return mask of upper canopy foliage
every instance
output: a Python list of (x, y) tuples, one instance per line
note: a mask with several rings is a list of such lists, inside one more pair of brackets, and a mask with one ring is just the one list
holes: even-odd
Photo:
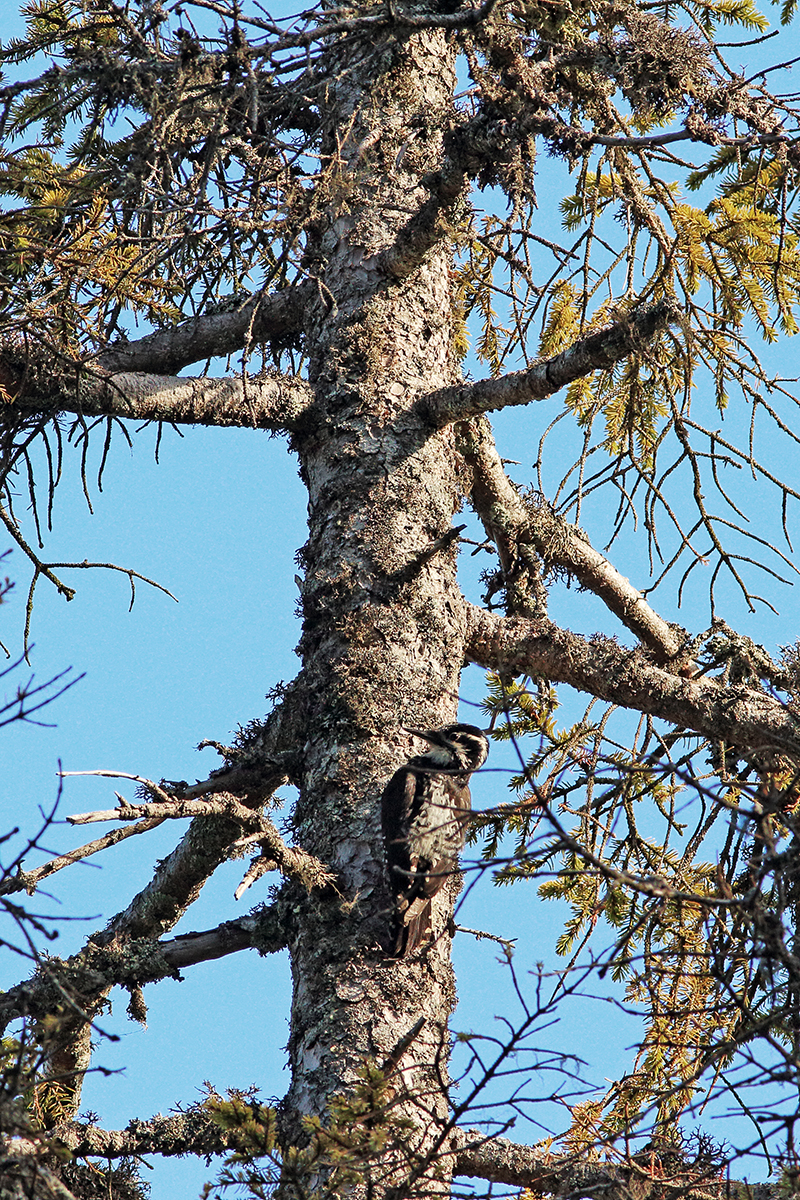
[[(456, 172), (506, 193), (509, 212), (482, 217), (461, 192), (448, 213), (464, 321), (477, 327), (475, 351), (496, 373), (568, 347), (575, 338), (652, 300), (675, 298), (686, 319), (610, 370), (587, 375), (572, 384), (567, 402), (585, 436), (578, 483), (559, 499), (579, 514), (590, 454), (603, 451), (592, 485), (612, 479), (620, 498), (620, 521), (640, 510), (653, 540), (658, 514), (679, 533), (674, 551), (652, 540), (651, 553), (693, 567), (708, 553), (753, 597), (727, 545), (743, 528), (721, 485), (717, 465), (750, 466), (753, 453), (717, 439), (703, 398), (712, 387), (717, 409), (726, 408), (732, 388), (793, 441), (793, 419), (775, 411), (787, 400), (784, 383), (763, 366), (747, 339), (753, 328), (768, 342), (795, 329), (800, 270), (795, 196), (799, 155), (791, 104), (768, 90), (766, 72), (747, 80), (726, 65), (714, 41), (721, 26), (763, 31), (767, 20), (747, 1), (658, 5), (627, 3), (490, 3), (483, 9), (312, 8), (284, 25), (228, 3), (119, 5), (101, 0), (37, 0), (26, 7), (28, 33), (2, 47), (0, 60), (11, 73), (2, 95), (0, 290), (6, 344), (34, 375), (42, 356), (65, 367), (102, 358), (141, 324), (166, 328), (192, 315), (231, 309), (316, 274), (314, 247), (332, 201), (345, 205), (353, 181), (321, 146), (332, 67), (325, 36), (356, 36), (395, 21), (401, 29), (440, 24), (451, 29), (471, 82), (451, 110), (440, 177), (422, 181), (436, 195)], [(542, 235), (535, 190), (536, 146), (565, 161), (577, 183), (562, 202), (565, 246)], [(678, 457), (695, 476), (696, 524), (678, 516), (662, 485)], [(709, 486), (723, 500), (724, 517), (705, 507)], [(252, 318), (238, 344), (246, 350), (254, 340)], [(698, 419), (692, 403), (697, 379), (702, 390)], [(706, 533), (707, 549), (693, 548), (698, 529)], [(766, 470), (786, 498), (797, 494)], [(700, 207), (688, 202), (692, 191), (705, 193)], [(425, 113), (412, 119), (424, 137)]]

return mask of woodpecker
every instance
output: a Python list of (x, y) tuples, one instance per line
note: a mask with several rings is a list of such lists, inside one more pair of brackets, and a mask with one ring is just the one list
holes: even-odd
[(469, 777), (487, 760), (489, 741), (479, 728), (466, 724), (452, 724), (439, 729), (423, 730), (406, 727), (407, 731), (429, 743), (426, 753), (412, 758), (396, 771), (385, 788), (382, 799), (382, 826), (390, 889), (394, 898), (395, 908), (388, 953), (393, 957), (400, 958), (412, 953), (430, 933), (431, 899), (457, 867), (459, 853), (465, 840), (465, 827), (471, 807)]

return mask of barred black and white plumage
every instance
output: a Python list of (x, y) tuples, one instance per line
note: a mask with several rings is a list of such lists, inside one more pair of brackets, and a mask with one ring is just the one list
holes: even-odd
[(480, 728), (465, 724), (454, 724), (433, 730), (407, 729), (428, 743), (427, 752), (411, 759), (395, 772), (385, 789), (382, 800), (382, 825), (389, 882), (395, 907), (388, 952), (394, 957), (403, 957), (417, 948), (430, 935), (431, 899), (457, 867), (459, 853), (464, 843), (466, 822), (471, 809), (469, 778), (487, 759), (489, 744)]

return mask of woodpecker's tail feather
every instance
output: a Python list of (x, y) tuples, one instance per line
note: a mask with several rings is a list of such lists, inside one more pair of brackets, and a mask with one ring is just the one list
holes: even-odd
[(431, 927), (431, 903), (428, 897), (417, 897), (394, 923), (392, 929), (389, 954), (395, 958), (403, 958), (414, 952), (419, 946), (430, 939)]

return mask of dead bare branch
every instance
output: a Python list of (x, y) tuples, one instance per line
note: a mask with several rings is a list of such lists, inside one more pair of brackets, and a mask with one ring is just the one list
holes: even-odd
[(16, 874), (0, 880), (0, 896), (24, 890), (31, 896), (41, 882), (62, 869), (111, 847), (128, 838), (148, 831), (163, 823), (162, 819), (153, 818), (135, 825), (113, 830), (101, 837), (74, 850), (56, 857), (39, 867), (28, 871), (19, 870)]
[(299, 849), (289, 847), (283, 840), (274, 824), (269, 819), (243, 804), (237, 797), (223, 792), (216, 795), (214, 799), (187, 799), (171, 796), (153, 782), (138, 776), (105, 770), (81, 772), (63, 772), (64, 775), (89, 775), (133, 779), (164, 799), (151, 803), (129, 804), (120, 796), (120, 804), (114, 809), (71, 815), (66, 818), (70, 824), (77, 825), (111, 820), (140, 822), (139, 831), (144, 832), (148, 822), (199, 817), (220, 816), (232, 819), (244, 828), (257, 831), (280, 871), (289, 878), (294, 879), (309, 890), (323, 889), (335, 883), (335, 876), (319, 860)]

